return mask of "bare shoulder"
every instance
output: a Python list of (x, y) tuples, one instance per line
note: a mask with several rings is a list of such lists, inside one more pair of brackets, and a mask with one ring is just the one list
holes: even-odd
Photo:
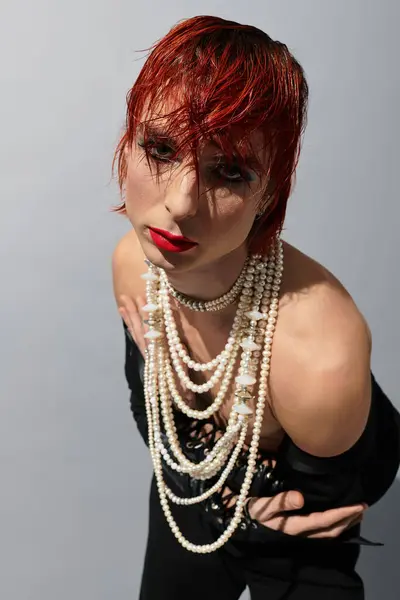
[[(280, 304), (282, 319), (282, 330), (293, 336), (299, 341), (306, 341), (307, 356), (315, 349), (321, 361), (327, 360), (330, 365), (333, 358), (339, 358), (342, 354), (345, 346), (350, 345), (349, 349), (355, 348), (351, 342), (356, 343), (360, 341), (359, 336), (370, 345), (370, 333), (367, 323), (350, 294), (341, 283), (327, 268), (289, 244), (285, 243), (285, 268), (282, 286), (282, 296)], [(321, 343), (325, 352), (321, 353)]]
[(133, 229), (121, 238), (114, 250), (112, 257), (112, 270), (114, 294), (118, 306), (120, 295), (127, 295), (133, 298), (145, 295), (145, 286), (143, 281), (139, 276), (145, 270), (143, 267), (144, 255), (134, 230)]
[(367, 323), (351, 296), (338, 279), (323, 266), (289, 244), (285, 244), (285, 269), (278, 321), (275, 334), (271, 365), (271, 401), (276, 415), (282, 426), (299, 446), (310, 453), (325, 456), (340, 454), (352, 446), (360, 436), (367, 421), (370, 404), (370, 367), (371, 337)]

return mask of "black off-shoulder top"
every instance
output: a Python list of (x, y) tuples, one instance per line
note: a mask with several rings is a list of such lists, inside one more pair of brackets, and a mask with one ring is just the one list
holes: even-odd
[[(329, 458), (316, 457), (303, 451), (286, 435), (275, 453), (259, 452), (255, 474), (249, 495), (256, 497), (269, 497), (286, 490), (299, 490), (304, 496), (304, 507), (296, 512), (302, 514), (363, 502), (370, 506), (378, 501), (387, 491), (395, 479), (400, 462), (400, 416), (371, 373), (372, 387), (372, 400), (368, 422), (362, 435), (355, 445), (343, 454)], [(125, 335), (125, 375), (131, 392), (130, 406), (142, 439), (148, 444), (148, 433), (143, 386), (144, 359), (123, 322)], [(186, 454), (190, 460), (201, 460), (212, 446), (217, 432), (217, 427), (212, 418), (207, 422), (214, 427), (204, 435), (204, 421), (195, 421), (176, 411), (177, 432)], [(218, 530), (223, 531), (232, 515), (233, 507), (228, 508), (229, 499), (239, 492), (246, 468), (246, 457), (244, 452), (239, 458), (226, 483), (232, 494), (222, 494), (222, 490), (200, 505)], [(195, 481), (164, 466), (168, 483), (177, 494), (198, 495), (214, 482)], [(254, 521), (247, 512), (239, 529), (235, 535), (237, 539), (262, 542), (268, 528)], [(340, 536), (340, 541), (368, 545), (382, 545), (360, 537), (359, 527), (350, 529)], [(163, 441), (168, 446), (166, 435)]]

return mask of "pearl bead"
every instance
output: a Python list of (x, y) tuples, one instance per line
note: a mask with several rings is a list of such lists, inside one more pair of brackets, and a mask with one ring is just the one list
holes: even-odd
[(245, 338), (240, 344), (240, 345), (243, 349), (253, 351), (262, 349), (261, 348), (261, 346), (257, 344), (252, 340), (249, 338)]
[(243, 375), (237, 376), (235, 379), (235, 380), (238, 384), (247, 386), (249, 385), (253, 385), (256, 383), (256, 379), (252, 376), (244, 374)]
[(156, 311), (159, 307), (155, 303), (149, 302), (141, 308), (142, 311), (151, 313), (152, 312)]
[(163, 334), (159, 331), (155, 330), (151, 330), (147, 332), (146, 332), (143, 337), (151, 340), (157, 339), (163, 336)]
[(243, 403), (239, 403), (241, 404), (235, 404), (233, 408), (239, 415), (249, 415), (253, 414), (253, 410), (245, 404)]
[(248, 318), (252, 320), (257, 321), (263, 318), (263, 314), (258, 311), (254, 310), (246, 313), (246, 315)]
[(151, 272), (145, 272), (147, 273), (143, 273), (139, 276), (144, 280), (147, 281), (151, 281), (153, 282), (158, 281), (159, 278), (155, 273)]

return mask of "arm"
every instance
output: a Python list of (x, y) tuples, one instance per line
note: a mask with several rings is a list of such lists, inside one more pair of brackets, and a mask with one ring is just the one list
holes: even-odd
[(357, 502), (368, 502), (362, 471), (374, 453), (376, 424), (375, 407), (371, 401), (373, 381), (370, 370), (371, 341), (368, 327), (349, 296), (341, 289), (322, 284), (297, 303), (293, 314), (283, 309), (280, 324), (281, 329), (272, 358), (270, 388), (271, 403), (275, 415), (287, 434), (280, 456), (280, 474), (291, 489), (301, 489), (305, 499), (304, 512), (324, 510), (328, 508), (347, 505)]
[(350, 449), (362, 435), (369, 416), (371, 401), (371, 379), (370, 366), (371, 340), (369, 330), (364, 320), (349, 297), (340, 290), (336, 290), (327, 285), (322, 285), (304, 300), (296, 304), (295, 314), (283, 315), (281, 335), (276, 335), (277, 343), (272, 355), (270, 388), (271, 404), (276, 417), (293, 442), (303, 451), (319, 457), (331, 457), (339, 455)]

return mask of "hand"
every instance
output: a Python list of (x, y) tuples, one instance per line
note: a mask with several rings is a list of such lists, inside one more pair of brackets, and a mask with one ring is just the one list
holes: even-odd
[(368, 505), (362, 503), (350, 506), (331, 509), (321, 512), (315, 512), (308, 515), (290, 515), (290, 511), (301, 508), (304, 504), (304, 499), (301, 493), (296, 491), (290, 491), (281, 493), (271, 498), (249, 498), (248, 510), (251, 517), (259, 521), (265, 526), (292, 535), (313, 538), (333, 538), (338, 536), (344, 531), (360, 522)]
[[(146, 303), (144, 299), (140, 297), (133, 299), (123, 294), (119, 299), (118, 310), (126, 325), (131, 335), (143, 356), (145, 356), (146, 349), (148, 343), (144, 335), (149, 329), (145, 322), (145, 313), (141, 312), (143, 307)], [(177, 389), (184, 398), (187, 405), (195, 409), (196, 403), (195, 395), (192, 391), (182, 387), (180, 381), (176, 381)], [(188, 367), (183, 363), (184, 372), (188, 375)], [(188, 350), (185, 344), (181, 340), (181, 344)]]
[(122, 295), (119, 299), (119, 303), (118, 310), (126, 325), (131, 335), (143, 356), (145, 356), (145, 353), (147, 345), (146, 339), (144, 335), (148, 329), (147, 325), (144, 322), (144, 318), (139, 311), (140, 311), (146, 303), (142, 297), (139, 297), (134, 300), (128, 296)]

